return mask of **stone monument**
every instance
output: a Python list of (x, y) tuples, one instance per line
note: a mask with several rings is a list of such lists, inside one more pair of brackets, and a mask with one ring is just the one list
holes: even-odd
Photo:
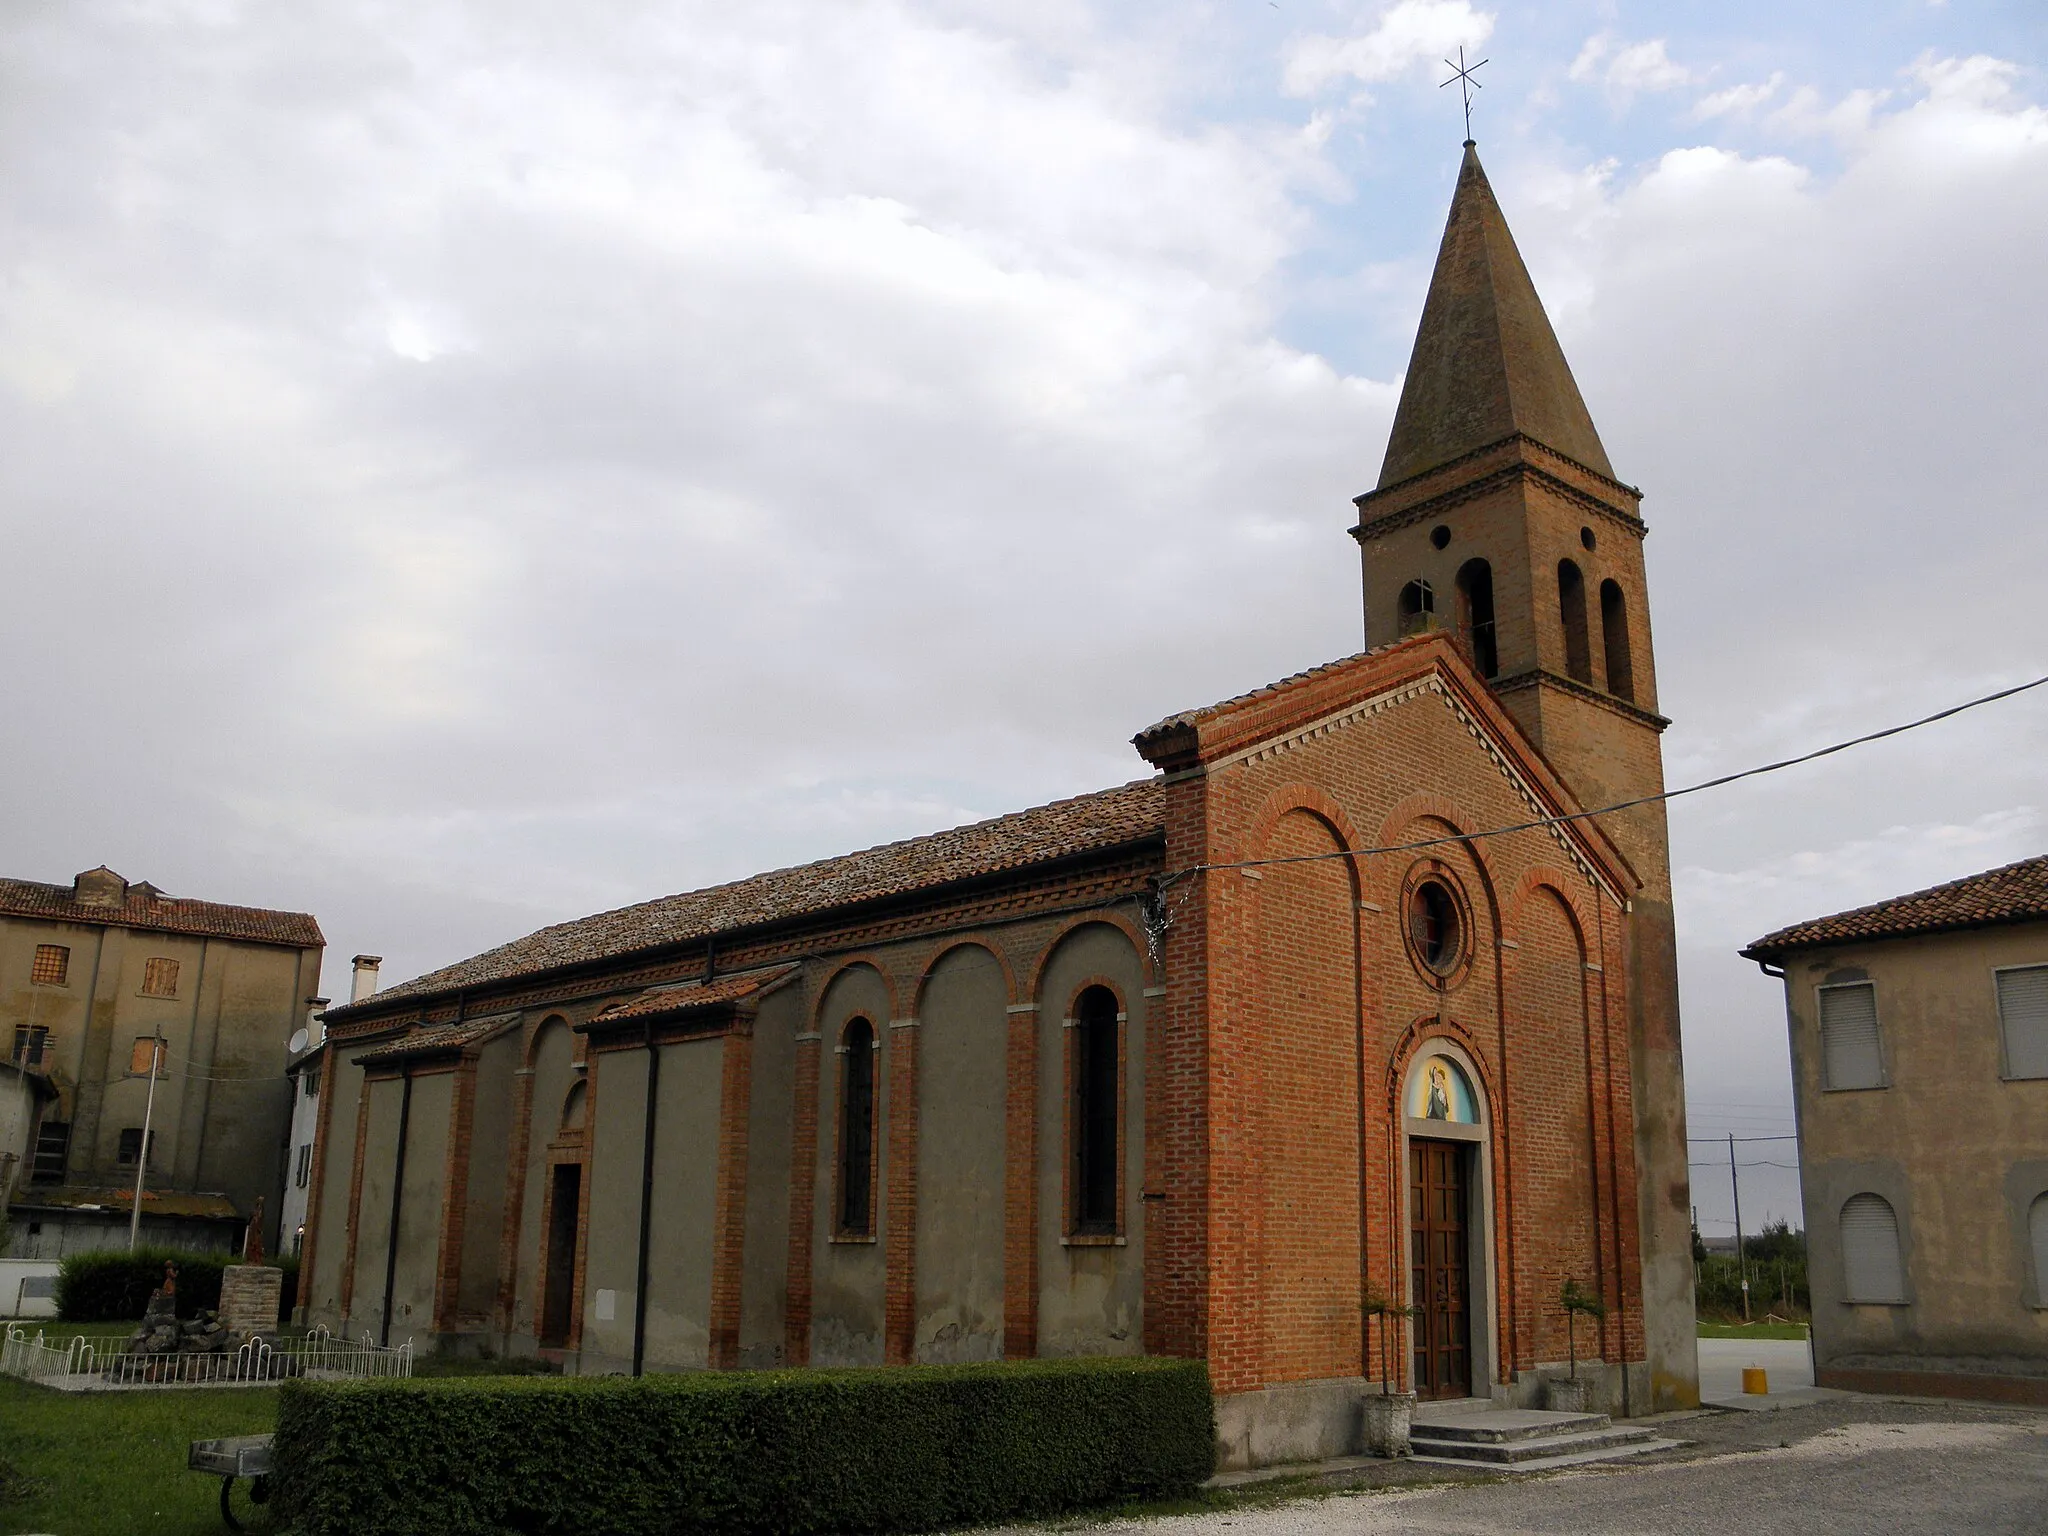
[(241, 1338), (274, 1335), (279, 1325), (283, 1271), (263, 1264), (264, 1252), (261, 1235), (263, 1200), (258, 1196), (247, 1230), (242, 1263), (223, 1268), (219, 1312), (220, 1321), (228, 1333)]

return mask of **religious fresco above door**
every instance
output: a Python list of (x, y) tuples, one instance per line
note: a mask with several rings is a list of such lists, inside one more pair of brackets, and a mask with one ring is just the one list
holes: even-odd
[(1449, 1124), (1476, 1125), (1480, 1123), (1476, 1096), (1468, 1078), (1459, 1064), (1448, 1056), (1438, 1055), (1425, 1059), (1411, 1076), (1407, 1114), (1411, 1119), (1440, 1121)]

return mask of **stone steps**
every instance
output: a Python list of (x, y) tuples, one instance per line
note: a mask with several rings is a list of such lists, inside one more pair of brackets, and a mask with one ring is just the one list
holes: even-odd
[(1454, 1408), (1431, 1407), (1417, 1414), (1410, 1437), (1414, 1456), (1420, 1460), (1512, 1471), (1537, 1471), (1623, 1458), (1673, 1446), (1679, 1442), (1659, 1439), (1650, 1428), (1629, 1425), (1615, 1426), (1606, 1414), (1576, 1414), (1460, 1405)]

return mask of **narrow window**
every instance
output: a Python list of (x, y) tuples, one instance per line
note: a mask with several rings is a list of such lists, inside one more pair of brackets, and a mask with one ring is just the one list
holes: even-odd
[(2004, 1044), (2005, 1075), (2009, 1078), (2048, 1078), (2048, 965), (2002, 970), (1996, 973), (2000, 1017)]
[(143, 995), (167, 998), (176, 996), (179, 970), (179, 962), (174, 959), (159, 957), (146, 960), (142, 988)]
[(14, 1033), (13, 1062), (25, 1068), (37, 1071), (44, 1066), (48, 1043), (48, 1029), (44, 1026), (17, 1025)]
[(31, 1180), (38, 1184), (62, 1183), (66, 1171), (70, 1123), (45, 1121), (39, 1126)]
[(2036, 1306), (2048, 1309), (2048, 1192), (2034, 1198), (2029, 1212), (2029, 1232), (2034, 1266)]
[(872, 1236), (871, 1191), (872, 1187), (875, 1037), (872, 1025), (864, 1018), (855, 1018), (845, 1028), (840, 1049), (841, 1068), (838, 1231), (842, 1236)]
[(1840, 1218), (1844, 1274), (1844, 1299), (1851, 1302), (1894, 1304), (1905, 1302), (1899, 1233), (1895, 1212), (1889, 1202), (1875, 1193), (1861, 1193), (1851, 1197), (1843, 1207)]
[[(123, 1128), (119, 1133), (117, 1160), (119, 1166), (132, 1168), (136, 1166), (143, 1148), (143, 1131), (140, 1127)], [(154, 1163), (154, 1145), (156, 1133), (153, 1128), (149, 1134), (150, 1161)]]
[(1400, 635), (1405, 637), (1434, 628), (1434, 594), (1430, 582), (1418, 579), (1407, 583), (1400, 591), (1397, 607)]
[(31, 982), (37, 984), (62, 985), (66, 983), (70, 950), (65, 946), (45, 944), (36, 946), (32, 963)]
[(1571, 679), (1590, 684), (1592, 680), (1588, 636), (1585, 585), (1582, 573), (1574, 562), (1568, 559), (1559, 562), (1558, 571), (1560, 614), (1564, 633), (1566, 669)]
[(1600, 590), (1603, 640), (1608, 691), (1617, 697), (1633, 703), (1634, 697), (1631, 656), (1625, 597), (1618, 582), (1610, 578), (1602, 582)]
[(165, 1043), (150, 1037), (137, 1037), (133, 1043), (128, 1071), (130, 1076), (149, 1076), (151, 1068), (151, 1058), (154, 1053), (157, 1072), (162, 1073)]
[(1497, 675), (1498, 665), (1493, 581), (1489, 561), (1476, 558), (1466, 562), (1457, 573), (1461, 626), (1482, 675), (1490, 680)]
[(1881, 1043), (1873, 982), (1823, 986), (1818, 989), (1824, 1087), (1831, 1090), (1885, 1087)]
[(1076, 1002), (1073, 1030), (1074, 1137), (1073, 1230), (1078, 1235), (1113, 1235), (1117, 1229), (1118, 1193), (1118, 1143), (1120, 1078), (1118, 1005), (1114, 994), (1104, 987), (1089, 987)]
[(307, 1143), (298, 1147), (295, 1169), (295, 1186), (302, 1189), (308, 1186), (312, 1145)]
[(320, 1086), (320, 1071), (317, 1065), (305, 1069), (301, 1074), (303, 1096), (309, 1100), (318, 1098)]

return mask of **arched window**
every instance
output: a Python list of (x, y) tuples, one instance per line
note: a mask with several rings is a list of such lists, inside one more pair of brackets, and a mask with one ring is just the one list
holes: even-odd
[(1073, 1231), (1078, 1235), (1112, 1235), (1117, 1229), (1119, 1180), (1120, 1048), (1117, 998), (1106, 987), (1088, 987), (1076, 1002), (1072, 1034), (1073, 1130)]
[(1610, 578), (1601, 583), (1600, 596), (1607, 688), (1610, 693), (1631, 703), (1634, 699), (1631, 656), (1625, 597), (1618, 582)]
[(1574, 562), (1567, 559), (1559, 562), (1558, 573), (1560, 615), (1564, 634), (1566, 669), (1571, 679), (1590, 684), (1592, 680), (1588, 636), (1585, 585), (1582, 573)]
[(1457, 573), (1456, 582), (1459, 596), (1460, 624), (1481, 674), (1489, 680), (1498, 673), (1498, 651), (1495, 630), (1495, 611), (1492, 574), (1489, 562), (1476, 558), (1466, 562)]
[(2038, 1307), (2048, 1308), (2048, 1192), (2035, 1197), (2031, 1205), (2029, 1217), (2029, 1232), (2034, 1266), (2035, 1290), (2035, 1302)]
[(1843, 1206), (1840, 1217), (1845, 1301), (1887, 1304), (1903, 1303), (1905, 1299), (1899, 1232), (1894, 1208), (1882, 1196), (1866, 1192), (1852, 1196)]
[(1434, 594), (1430, 582), (1418, 579), (1406, 584), (1401, 590), (1398, 601), (1399, 632), (1403, 637), (1431, 629), (1434, 624)]
[(869, 1020), (856, 1017), (844, 1027), (840, 1048), (839, 1191), (837, 1229), (842, 1236), (871, 1236), (873, 1228), (872, 1200), (874, 1129), (875, 1032)]
[(587, 1085), (585, 1081), (577, 1081), (570, 1088), (565, 1096), (560, 1125), (562, 1131), (581, 1130), (584, 1126), (587, 1097)]

